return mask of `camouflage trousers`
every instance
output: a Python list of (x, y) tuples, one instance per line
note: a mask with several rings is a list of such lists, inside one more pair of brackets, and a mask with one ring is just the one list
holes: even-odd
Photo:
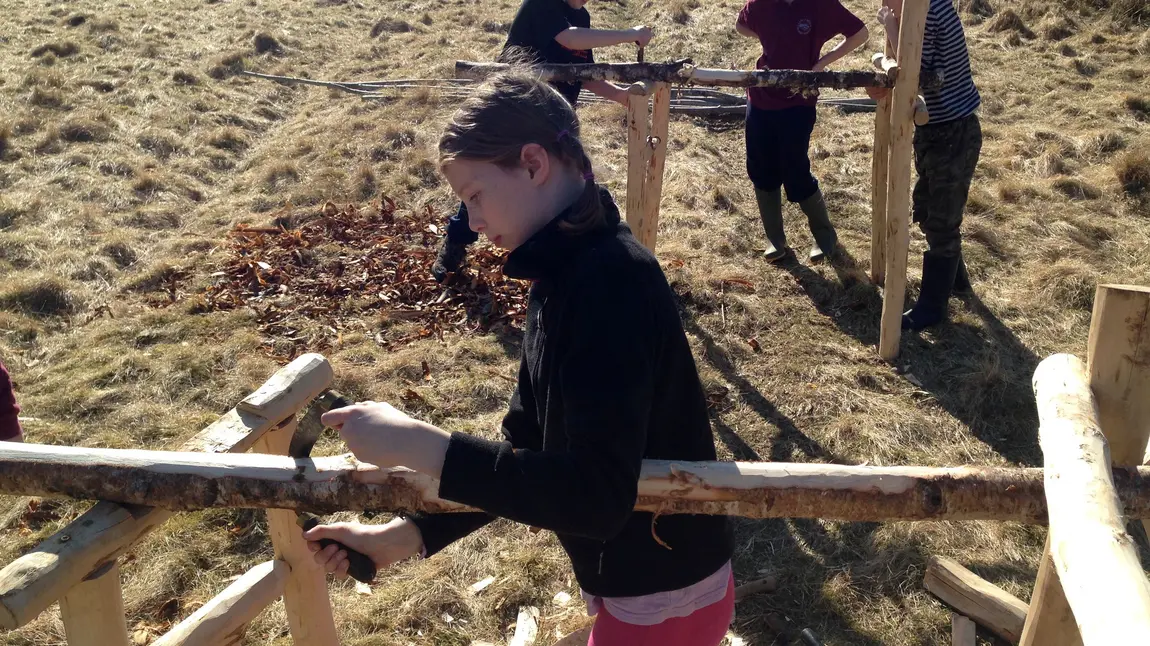
[(930, 251), (942, 257), (958, 256), (961, 251), (960, 229), (972, 179), (982, 146), (982, 133), (977, 115), (973, 114), (956, 120), (915, 128), (913, 146), (918, 179), (913, 191), (912, 217), (926, 237)]

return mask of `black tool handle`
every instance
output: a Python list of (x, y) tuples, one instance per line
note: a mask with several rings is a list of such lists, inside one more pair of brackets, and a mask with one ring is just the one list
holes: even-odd
[(819, 639), (811, 629), (807, 628), (801, 631), (800, 638), (805, 645), (810, 646), (823, 646), (823, 642)]
[[(374, 580), (377, 570), (376, 564), (369, 556), (350, 548), (336, 540), (324, 538), (318, 541), (322, 549), (334, 544), (340, 549), (346, 552), (349, 563), (348, 575), (358, 581), (369, 584)], [(318, 525), (320, 521), (315, 517), (308, 517), (301, 525), (304, 531), (308, 531)]]

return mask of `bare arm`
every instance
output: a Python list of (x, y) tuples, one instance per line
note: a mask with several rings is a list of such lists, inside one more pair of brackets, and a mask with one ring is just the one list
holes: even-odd
[(865, 44), (869, 37), (869, 31), (865, 26), (856, 33), (846, 38), (839, 44), (826, 53), (813, 67), (814, 71), (821, 71), (828, 67), (851, 52)]
[(885, 6), (879, 10), (878, 17), (880, 22), (885, 28), (887, 41), (892, 51), (897, 57), (897, 50), (899, 39), (900, 18), (898, 14), (889, 7)]
[(561, 45), (571, 50), (584, 50), (621, 44), (635, 42), (642, 46), (646, 46), (652, 36), (651, 30), (645, 27), (637, 27), (625, 30), (611, 30), (571, 27), (559, 33), (554, 39)]
[(626, 106), (628, 101), (628, 95), (626, 89), (605, 81), (596, 80), (592, 81), (584, 81), (582, 87), (599, 96), (620, 104)]
[(736, 21), (735, 28), (736, 32), (741, 35), (745, 37), (752, 38), (758, 38), (757, 34), (744, 24), (740, 21)]

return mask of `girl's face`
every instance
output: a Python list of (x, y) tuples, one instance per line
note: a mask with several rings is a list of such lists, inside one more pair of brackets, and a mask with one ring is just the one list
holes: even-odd
[(467, 207), (470, 227), (474, 231), (485, 235), (495, 246), (509, 250), (515, 249), (547, 224), (558, 213), (554, 207), (556, 178), (549, 154), (539, 144), (529, 144), (523, 147), (518, 166), (504, 167), (491, 162), (462, 159), (455, 159), (444, 166), (443, 171), (454, 192)]
[(567, 4), (574, 9), (578, 10), (582, 8), (587, 4), (588, 0), (566, 0)]

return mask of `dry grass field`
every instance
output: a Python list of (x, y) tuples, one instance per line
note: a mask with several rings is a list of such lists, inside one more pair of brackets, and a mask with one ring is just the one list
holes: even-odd
[[(288, 87), (234, 75), (239, 68), (324, 79), (451, 78), (455, 59), (491, 60), (500, 49), (516, 0), (431, 0), (162, 0), (5, 0), (0, 16), (0, 353), (17, 383), (29, 441), (82, 446), (172, 448), (250, 392), (291, 354), (316, 349), (334, 361), (339, 389), (354, 397), (391, 401), (446, 428), (493, 435), (511, 388), (518, 352), (514, 329), (473, 321), (425, 337), (370, 293), (356, 293), (288, 324), (268, 327), (265, 306), (205, 307), (203, 295), (237, 257), (236, 225), (300, 227), (329, 202), (364, 207), (386, 195), (417, 228), (446, 219), (456, 202), (435, 171), (433, 146), (455, 100), (422, 90), (375, 102), (322, 88)], [(1145, 0), (962, 0), (975, 71), (983, 97), (984, 148), (967, 212), (965, 246), (977, 296), (951, 305), (952, 323), (905, 341), (896, 367), (876, 357), (881, 294), (868, 280), (872, 116), (821, 109), (810, 153), (849, 257), (834, 265), (770, 267), (760, 257), (765, 242), (744, 166), (740, 123), (672, 119), (658, 256), (681, 299), (683, 317), (713, 409), (713, 425), (722, 458), (883, 465), (1040, 465), (1030, 377), (1038, 361), (1052, 352), (1084, 353), (1094, 287), (1099, 282), (1150, 283), (1150, 16)], [(733, 631), (751, 644), (790, 643), (788, 633), (809, 626), (830, 645), (895, 646), (949, 643), (949, 611), (921, 587), (926, 558), (950, 556), (1024, 600), (1029, 598), (1045, 530), (1006, 523), (857, 523), (739, 520), (735, 569), (740, 582), (774, 572), (781, 589), (740, 602)], [(554, 536), (499, 522), (433, 559), (382, 572), (370, 596), (333, 583), (333, 601), (345, 645), (466, 645), (475, 640), (503, 642), (520, 606), (539, 606), (544, 636), (579, 621), (580, 604), (558, 605), (553, 596), (578, 591)], [(261, 515), (238, 509), (178, 515), (129, 553), (123, 567), (130, 633), (145, 645), (272, 551)], [(597, 26), (655, 25), (648, 61), (688, 56), (704, 66), (748, 68), (759, 52), (731, 29), (742, 0), (593, 0), (589, 6)], [(0, 498), (0, 563), (7, 563), (86, 509), (87, 502), (29, 502)], [(580, 111), (598, 174), (622, 199), (627, 165), (621, 108), (594, 104)], [(307, 268), (354, 262), (366, 255), (361, 229), (343, 239), (309, 240)], [(0, 640), (10, 646), (63, 644), (63, 627), (55, 610)], [(290, 644), (281, 602), (251, 625), (245, 644)], [(914, 297), (924, 240), (912, 232), (909, 299)], [(809, 236), (797, 208), (788, 207), (788, 227), (799, 249)], [(436, 235), (404, 238), (424, 265)], [(866, 68), (879, 39), (836, 67)], [(845, 0), (878, 33), (871, 1)], [(600, 60), (634, 60), (633, 47), (603, 50)], [(467, 587), (491, 574), (497, 582), (474, 596)], [(275, 302), (287, 309), (306, 306), (290, 291)], [(316, 452), (342, 450), (329, 435)]]

